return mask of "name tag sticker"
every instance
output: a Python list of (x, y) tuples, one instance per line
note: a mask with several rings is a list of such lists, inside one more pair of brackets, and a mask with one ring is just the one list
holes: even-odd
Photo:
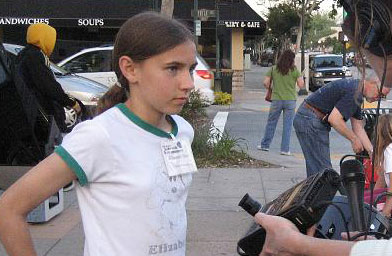
[(170, 177), (189, 173), (193, 173), (197, 171), (197, 167), (194, 159), (190, 144), (188, 141), (180, 139), (180, 140), (175, 139), (173, 140), (169, 140), (161, 142), (161, 149), (164, 159), (167, 170)]

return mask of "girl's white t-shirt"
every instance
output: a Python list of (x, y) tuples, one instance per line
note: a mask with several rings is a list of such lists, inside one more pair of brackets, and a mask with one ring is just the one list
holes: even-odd
[[(185, 205), (189, 186), (192, 179), (192, 174), (184, 174), (169, 178), (160, 147), (163, 141), (171, 140), (167, 133), (144, 122), (128, 110), (124, 104), (120, 104), (93, 119), (77, 125), (72, 132), (65, 137), (62, 144), (55, 151), (68, 165), (74, 172), (78, 178), (76, 189), (85, 235), (84, 256), (168, 255), (173, 256), (185, 256), (186, 231), (187, 223)], [(177, 139), (187, 140), (191, 144), (194, 135), (192, 127), (182, 118), (178, 116), (171, 116), (174, 126), (173, 133)]]
[(392, 143), (387, 146), (387, 147), (384, 151), (384, 175), (385, 181), (388, 188), (390, 186), (390, 182), (389, 173), (392, 173)]

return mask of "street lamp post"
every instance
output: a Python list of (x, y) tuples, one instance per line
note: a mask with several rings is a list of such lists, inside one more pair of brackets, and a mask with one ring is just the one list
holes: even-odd
[(197, 30), (198, 14), (198, 0), (194, 0), (194, 29), (195, 39), (196, 49), (198, 46), (198, 37), (196, 32)]
[(158, 1), (160, 0), (152, 0), (152, 8), (155, 12), (159, 12), (160, 11), (159, 9), (159, 5)]
[(216, 78), (218, 79), (222, 78), (220, 76), (220, 44), (218, 32), (219, 20), (219, 0), (215, 0), (216, 19), (216, 56)]
[(305, 6), (305, 0), (302, 0), (302, 4), (301, 19), (301, 47), (300, 45), (301, 51), (301, 72), (303, 72), (305, 68), (305, 60), (304, 43), (304, 28)]
[(215, 68), (216, 72), (215, 73), (215, 86), (216, 90), (220, 91), (221, 89), (221, 78), (220, 63), (220, 45), (218, 32), (219, 20), (219, 0), (215, 0), (215, 16), (216, 20), (215, 25), (215, 45), (216, 51)]

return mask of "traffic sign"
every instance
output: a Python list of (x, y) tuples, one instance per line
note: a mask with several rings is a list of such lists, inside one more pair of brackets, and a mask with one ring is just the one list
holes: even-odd
[(201, 36), (201, 20), (195, 20), (195, 35), (197, 36)]

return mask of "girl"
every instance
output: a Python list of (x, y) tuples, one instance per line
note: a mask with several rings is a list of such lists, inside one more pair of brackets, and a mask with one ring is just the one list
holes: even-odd
[[(383, 172), (379, 173), (377, 182), (375, 187), (381, 190), (386, 187), (386, 191), (392, 194), (392, 186), (391, 188), (392, 180), (392, 114), (387, 114), (379, 117), (376, 136), (377, 136), (377, 142), (375, 154), (375, 166), (379, 166)], [(392, 205), (392, 198), (390, 194), (387, 194), (386, 200), (383, 208), (381, 212), (385, 217), (391, 217)], [(375, 191), (375, 195), (378, 193)]]
[(133, 17), (123, 24), (116, 37), (113, 54), (114, 64), (119, 83), (110, 90), (101, 103), (100, 110), (104, 112), (92, 120), (81, 123), (70, 134), (65, 137), (61, 146), (8, 189), (0, 199), (0, 237), (9, 255), (36, 255), (33, 246), (25, 219), (27, 213), (72, 180), (77, 180), (76, 190), (85, 233), (84, 255), (102, 256), (141, 255), (157, 254), (185, 256), (186, 224), (185, 202), (192, 175), (196, 168), (190, 147), (193, 137), (193, 129), (184, 119), (176, 115), (186, 102), (191, 91), (194, 87), (192, 73), (196, 65), (196, 52), (193, 36), (187, 28), (178, 22), (154, 13), (142, 13)]

